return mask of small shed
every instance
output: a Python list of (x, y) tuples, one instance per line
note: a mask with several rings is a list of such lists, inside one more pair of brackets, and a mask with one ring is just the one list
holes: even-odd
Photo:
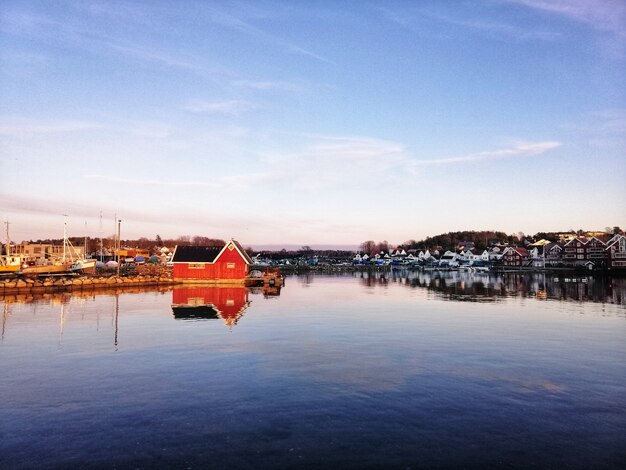
[(216, 246), (192, 246), (180, 245), (175, 248), (171, 261), (173, 265), (173, 278), (178, 281), (187, 282), (243, 283), (249, 272), (249, 267), (252, 262), (250, 257), (237, 241), (231, 240), (222, 247)]

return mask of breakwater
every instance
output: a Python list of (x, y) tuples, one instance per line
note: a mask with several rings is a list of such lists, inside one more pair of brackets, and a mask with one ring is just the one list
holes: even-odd
[(133, 287), (141, 287), (164, 286), (178, 284), (170, 276), (164, 275), (139, 275), (124, 277), (113, 276), (105, 277), (94, 277), (82, 276), (76, 277), (68, 276), (30, 279), (32, 278), (16, 278), (0, 280), (0, 295), (10, 294), (39, 293), (47, 293), (69, 291), (87, 291), (99, 289), (121, 289)]

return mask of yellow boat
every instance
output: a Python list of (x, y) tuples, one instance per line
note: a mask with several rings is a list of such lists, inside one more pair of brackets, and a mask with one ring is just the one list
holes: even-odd
[(4, 255), (0, 257), (0, 273), (14, 273), (20, 270), (21, 266), (21, 256), (17, 255)]

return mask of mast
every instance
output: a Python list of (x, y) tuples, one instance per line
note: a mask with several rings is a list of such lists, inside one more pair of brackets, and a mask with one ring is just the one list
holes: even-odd
[(7, 219), (7, 221), (5, 221), (6, 229), (6, 236), (5, 255), (8, 257), (10, 254), (10, 247), (9, 228), (10, 223)]
[(64, 214), (63, 215), (65, 218), (64, 225), (63, 246), (63, 253), (62, 262), (64, 263), (66, 262), (67, 242), (68, 242), (67, 235), (67, 219), (68, 215)]
[(84, 246), (83, 259), (87, 259), (87, 222), (85, 219), (85, 229), (84, 242)]
[(102, 230), (102, 211), (100, 211), (100, 223), (99, 227), (100, 243), (100, 261), (103, 262), (103, 249)]

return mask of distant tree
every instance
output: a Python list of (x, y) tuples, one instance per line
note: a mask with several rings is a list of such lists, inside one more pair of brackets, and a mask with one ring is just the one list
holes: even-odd
[(191, 242), (191, 236), (189, 235), (180, 235), (175, 241), (176, 244), (185, 245), (190, 244)]
[(419, 244), (416, 240), (412, 239), (407, 241), (406, 241), (401, 244), (400, 247), (404, 249), (413, 249), (417, 248)]
[(161, 235), (157, 234), (156, 237), (155, 241), (156, 245), (160, 247), (163, 246), (163, 241), (160, 236)]
[(619, 226), (614, 226), (613, 229), (613, 233), (614, 235), (623, 233), (623, 232)]
[(555, 242), (558, 241), (558, 236), (553, 232), (537, 232), (534, 236), (535, 240), (537, 241), (542, 239), (547, 240), (551, 242)]
[(376, 250), (376, 244), (373, 240), (369, 240), (362, 243), (361, 243), (360, 247), (360, 251), (364, 252), (365, 254), (372, 255)]
[(310, 257), (313, 253), (313, 251), (311, 247), (307, 245), (301, 247), (300, 252), (304, 257)]
[(191, 240), (191, 244), (197, 246), (225, 246), (225, 241), (221, 239), (216, 239), (204, 236), (195, 235)]
[(377, 250), (379, 253), (382, 252), (388, 252), (389, 250), (389, 244), (387, 240), (385, 240), (383, 241), (378, 243), (377, 246)]

